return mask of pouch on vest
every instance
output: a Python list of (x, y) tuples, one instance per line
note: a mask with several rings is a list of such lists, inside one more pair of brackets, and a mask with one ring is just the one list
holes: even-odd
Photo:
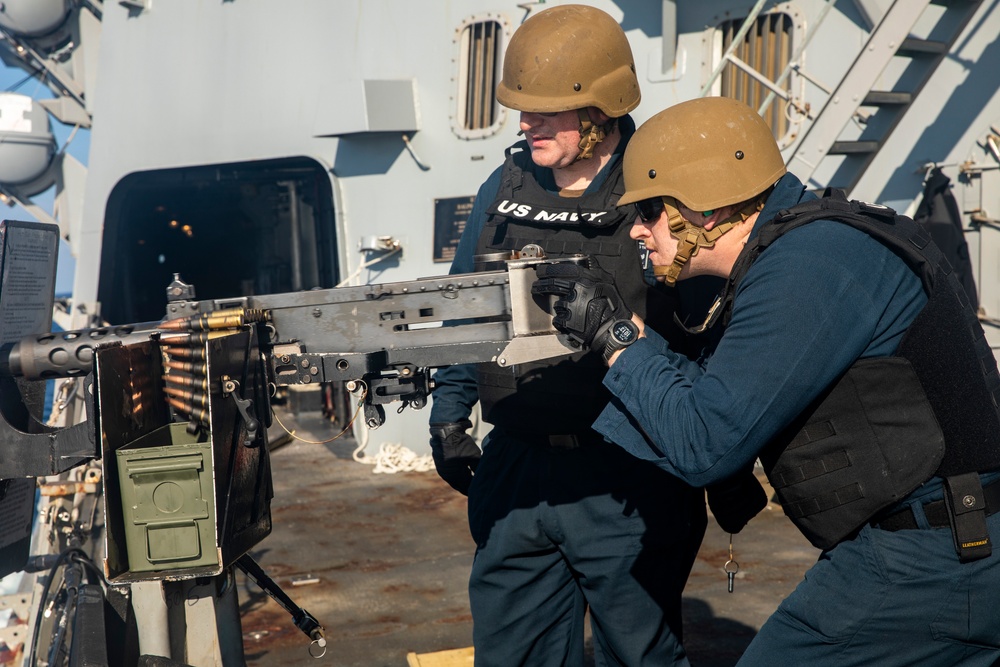
[(914, 370), (907, 360), (895, 357), (861, 359), (760, 454), (761, 462), (786, 514), (814, 546), (826, 550), (849, 537), (879, 511), (904, 498), (935, 473), (945, 453), (944, 436)]
[(992, 545), (986, 519), (986, 504), (985, 497), (978, 473), (968, 473), (945, 478), (945, 501), (956, 549), (960, 562), (965, 563), (988, 557), (992, 554)]

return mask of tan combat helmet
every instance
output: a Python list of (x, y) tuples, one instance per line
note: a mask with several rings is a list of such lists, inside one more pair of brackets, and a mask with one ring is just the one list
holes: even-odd
[(505, 106), (523, 112), (548, 113), (579, 110), (581, 122), (581, 157), (589, 157), (595, 144), (603, 138), (606, 129), (593, 124), (584, 109), (595, 106), (612, 119), (624, 116), (639, 104), (640, 92), (630, 45), (620, 25), (604, 11), (584, 5), (560, 5), (542, 11), (528, 19), (515, 31), (506, 50), (502, 78), (497, 88), (497, 100)]
[[(657, 275), (665, 275), (667, 283), (673, 283), (686, 262), (702, 247), (711, 247), (719, 237), (763, 207), (757, 196), (766, 191), (786, 172), (784, 161), (769, 127), (754, 110), (741, 101), (722, 97), (708, 97), (683, 102), (654, 115), (637, 130), (625, 152), (623, 168), (626, 191), (618, 206), (661, 197), (668, 212), (671, 233), (680, 241), (673, 266), (655, 268)], [(744, 207), (725, 220), (719, 222), (709, 231), (684, 219), (677, 211), (677, 201), (695, 211), (708, 212), (729, 205), (747, 203)]]

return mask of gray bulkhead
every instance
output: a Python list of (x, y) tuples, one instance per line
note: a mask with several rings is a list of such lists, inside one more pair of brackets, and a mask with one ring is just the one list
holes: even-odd
[[(493, 89), (506, 41), (524, 17), (558, 3), (485, 0), (440, 3), (380, 0), (207, 0), (176, 2), (104, 2), (97, 77), (86, 99), (93, 121), (82, 217), (71, 244), (78, 261), (74, 293), (77, 302), (103, 301), (103, 313), (133, 318), (159, 300), (173, 271), (196, 286), (199, 298), (234, 296), (233, 290), (281, 291), (411, 279), (447, 273), (448, 256), (477, 187), (501, 161), (504, 148), (516, 141), (517, 117), (484, 94), (485, 114), (470, 122), (463, 93), (471, 80)], [(797, 0), (786, 2), (739, 0), (590, 1), (619, 19), (631, 41), (644, 99), (633, 115), (638, 124), (668, 105), (704, 94), (742, 95), (756, 107), (768, 89), (732, 68), (712, 81), (731, 40), (744, 45), (737, 55), (776, 82), (785, 62), (797, 63), (776, 87), (783, 92), (768, 113), (791, 170), (808, 169), (811, 187), (847, 186), (851, 195), (913, 212), (928, 165), (941, 165), (956, 187), (986, 320), (1000, 319), (1000, 282), (994, 272), (1000, 252), (1000, 157), (990, 135), (1000, 142), (1000, 3), (996, 0), (940, 4), (909, 0)], [(391, 416), (374, 438), (426, 452), (426, 412)], [(900, 117), (886, 120), (898, 105), (859, 105), (872, 90), (918, 92)], [(903, 54), (891, 22), (902, 37), (951, 45), (930, 67), (924, 55)], [(829, 148), (865, 143), (876, 148), (867, 156), (833, 154)], [(817, 119), (849, 106), (847, 121), (824, 130)], [(986, 324), (992, 347), (1000, 348), (1000, 329)], [(746, 16), (757, 16), (747, 37), (737, 34)], [(955, 4), (971, 8), (969, 16), (951, 16)], [(905, 4), (921, 7), (913, 16), (904, 16)], [(780, 65), (767, 65), (769, 49)]]

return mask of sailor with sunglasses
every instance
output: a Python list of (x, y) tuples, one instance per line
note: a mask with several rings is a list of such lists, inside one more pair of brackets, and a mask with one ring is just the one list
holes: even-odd
[(833, 191), (818, 199), (786, 168), (769, 128), (753, 109), (734, 99), (702, 97), (661, 111), (638, 129), (624, 156), (625, 194), (619, 203), (637, 208), (633, 238), (645, 240), (658, 273), (667, 284), (706, 274), (729, 279), (705, 326), (723, 327), (714, 351), (698, 364), (677, 353), (617, 296), (613, 286), (584, 269), (540, 267), (535, 292), (556, 297), (556, 326), (582, 343), (608, 351), (610, 369), (603, 383), (616, 396), (594, 426), (614, 443), (695, 485), (713, 484), (759, 458), (789, 518), (823, 554), (751, 642), (739, 665), (974, 665), (991, 666), (1000, 658), (1000, 512), (1000, 376), (973, 309), (941, 254), (916, 224), (884, 207), (851, 201)]
[[(476, 666), (583, 665), (585, 613), (589, 610), (597, 665), (687, 665), (681, 643), (681, 594), (706, 527), (704, 493), (610, 443), (590, 428), (610, 397), (601, 383), (607, 369), (600, 352), (583, 351), (553, 360), (503, 369), (495, 365), (447, 367), (436, 372), (430, 421), (432, 451), (440, 477), (468, 497), (469, 526), (477, 547), (469, 583)], [(635, 211), (615, 205), (623, 192), (621, 157), (635, 126), (628, 114), (641, 99), (631, 49), (621, 28), (611, 16), (591, 6), (561, 5), (534, 14), (512, 35), (496, 95), (501, 104), (518, 111), (523, 140), (508, 150), (506, 160), (480, 188), (451, 267), (452, 274), (485, 269), (532, 243), (542, 247), (547, 257), (593, 256), (612, 277), (630, 310), (643, 314), (677, 344), (682, 336), (672, 323), (673, 293), (645, 280), (637, 242), (629, 237)], [(482, 453), (469, 431), (471, 410), (478, 401), (492, 430), (484, 440)]]

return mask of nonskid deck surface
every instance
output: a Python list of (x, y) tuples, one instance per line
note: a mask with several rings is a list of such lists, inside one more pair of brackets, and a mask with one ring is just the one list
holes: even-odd
[[(326, 664), (342, 667), (406, 667), (408, 653), (425, 654), (471, 646), (472, 626), (466, 588), (474, 549), (467, 525), (465, 500), (432, 472), (376, 473), (351, 458), (356, 442), (346, 438), (322, 446), (293, 440), (271, 451), (275, 494), (272, 504), (273, 532), (250, 553), (296, 602), (323, 623), (329, 644), (323, 659), (309, 658), (307, 640), (283, 609), (240, 574), (238, 582), (247, 665), (255, 667)], [(791, 592), (818, 555), (773, 503), (734, 539), (734, 559), (740, 564), (733, 593), (729, 595), (723, 567), (729, 556), (729, 537), (712, 520), (684, 595), (685, 642), (693, 667), (731, 666), (781, 599)], [(337, 432), (316, 413), (302, 413), (288, 426), (303, 438), (320, 441)], [(367, 452), (377, 452), (380, 441), (373, 431)]]

